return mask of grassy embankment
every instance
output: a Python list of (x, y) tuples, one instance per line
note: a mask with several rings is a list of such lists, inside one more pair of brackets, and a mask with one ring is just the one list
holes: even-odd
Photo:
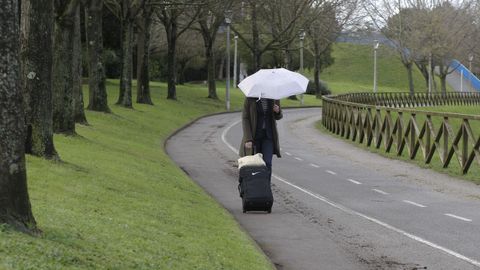
[[(335, 64), (325, 70), (321, 76), (331, 87), (334, 94), (350, 92), (372, 91), (372, 69), (373, 65), (372, 50), (370, 46), (362, 46), (347, 44), (337, 44), (334, 48)], [(387, 48), (384, 48), (379, 51), (378, 67), (379, 85), (379, 91), (408, 91), (407, 77), (405, 69), (402, 65), (398, 56), (392, 51)], [(472, 164), (471, 168), (468, 174), (464, 176), (461, 175), (458, 163), (454, 157), (451, 162), (449, 168), (444, 169), (441, 164), (437, 154), (430, 165), (425, 165), (419, 152), (416, 159), (411, 161), (422, 167), (429, 168), (458, 177), (461, 177), (480, 184), (480, 169), (478, 164)], [(417, 108), (420, 110), (425, 110), (441, 112), (449, 112), (480, 115), (480, 110), (478, 106), (445, 106), (443, 107), (431, 107)], [(398, 159), (410, 161), (405, 148), (401, 157), (391, 153), (385, 153), (383, 145), (380, 149), (370, 148), (353, 142), (352, 144), (393, 159)], [(414, 83), (417, 91), (425, 91), (426, 86), (420, 73), (415, 68), (414, 79)], [(475, 136), (480, 136), (480, 123), (474, 122), (470, 122)], [(450, 119), (449, 123), (451, 124), (454, 132), (458, 131), (461, 124), (459, 120)], [(438, 128), (441, 122), (441, 118), (433, 117), (434, 127)], [(419, 115), (417, 117), (417, 122), (420, 126), (426, 117)], [(332, 134), (318, 123), (317, 127), (327, 133)], [(452, 141), (450, 138), (450, 146)]]
[[(112, 115), (87, 111), (89, 126), (77, 125), (78, 136), (68, 137), (60, 135), (55, 135), (55, 146), (63, 162), (55, 162), (28, 156), (27, 161), (29, 189), (33, 211), (39, 226), (43, 231), (43, 236), (35, 238), (0, 227), (0, 269), (215, 269), (270, 269), (271, 265), (229, 214), (181, 171), (164, 152), (163, 144), (168, 135), (184, 124), (199, 116), (224, 110), (224, 103), (205, 98), (207, 94), (206, 86), (196, 85), (178, 86), (178, 101), (166, 100), (166, 85), (153, 83), (153, 99), (155, 106), (134, 104), (135, 110), (122, 108), (113, 104), (118, 94), (118, 84), (110, 82), (107, 87)], [(232, 108), (239, 109), (243, 103), (243, 96), (239, 90), (232, 90)], [(321, 103), (312, 97), (306, 97), (306, 105), (312, 105)], [(284, 101), (284, 105), (298, 105), (298, 102)], [(219, 86), (219, 94), (225, 92)]]
[[(333, 94), (337, 94), (351, 92), (373, 92), (373, 51), (372, 46), (362, 45), (356, 45), (345, 43), (336, 43), (333, 48), (333, 54), (335, 61), (333, 65), (327, 68), (321, 73), (320, 78), (328, 84), (332, 90)], [(377, 67), (378, 91), (391, 92), (389, 91), (400, 92), (409, 92), (408, 86), (407, 72), (400, 60), (398, 53), (390, 48), (385, 46), (380, 46), (377, 55)], [(427, 87), (421, 73), (414, 67), (413, 78), (416, 91), (426, 91)]]

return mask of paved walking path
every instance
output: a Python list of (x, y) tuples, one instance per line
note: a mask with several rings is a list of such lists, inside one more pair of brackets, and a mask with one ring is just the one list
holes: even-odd
[(234, 166), (237, 156), (235, 152), (241, 137), (240, 117), (238, 113), (213, 116), (199, 120), (190, 127), (180, 132), (167, 142), (167, 151), (176, 163), (232, 214), (271, 259), (279, 269), (425, 269), (480, 269), (480, 188), (470, 183), (461, 181), (402, 162), (384, 158), (354, 147), (343, 141), (321, 133), (314, 128), (314, 123), (320, 119), (320, 109), (297, 109), (284, 111), (285, 119), (278, 121), (283, 158), (273, 160), (274, 176), (272, 180), (275, 200), (273, 214), (243, 214), (237, 190), (237, 170)]

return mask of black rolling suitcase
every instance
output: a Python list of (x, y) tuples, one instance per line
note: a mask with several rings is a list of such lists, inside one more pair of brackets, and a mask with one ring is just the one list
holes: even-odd
[(270, 175), (268, 168), (264, 165), (255, 164), (253, 165), (246, 164), (241, 167), (239, 171), (239, 187), (240, 196), (242, 199), (243, 213), (250, 211), (264, 211), (271, 213), (273, 202), (273, 195), (271, 190)]

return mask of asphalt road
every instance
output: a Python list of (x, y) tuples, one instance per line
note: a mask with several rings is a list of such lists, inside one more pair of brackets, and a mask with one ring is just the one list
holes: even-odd
[(284, 119), (278, 122), (283, 158), (273, 160), (273, 177), (272, 181), (275, 201), (272, 214), (254, 213), (243, 214), (237, 188), (236, 152), (242, 133), (239, 113), (219, 115), (201, 119), (177, 134), (167, 142), (167, 151), (174, 161), (195, 181), (231, 213), (279, 269), (480, 269), (480, 190), (478, 186), (403, 162), (384, 158), (352, 146), (348, 143), (316, 130), (313, 125), (320, 119), (321, 109), (293, 109), (284, 111)]

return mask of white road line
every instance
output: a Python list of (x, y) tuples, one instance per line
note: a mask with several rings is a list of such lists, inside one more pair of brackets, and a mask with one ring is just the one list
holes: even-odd
[[(444, 247), (402, 230), (379, 220), (366, 215), (348, 208), (340, 204), (335, 203), (328, 199), (324, 197), (314, 193), (306, 189), (289, 182), (286, 180), (274, 174), (271, 175), (279, 181), (303, 192), (329, 205), (346, 213), (358, 216), (365, 219), (398, 233), (418, 242), (422, 243), (433, 248), (441, 251), (452, 256), (469, 263), (475, 266), (480, 267), (480, 261), (474, 260), (454, 251)], [(239, 120), (226, 128), (222, 133), (222, 140), (233, 152), (238, 154), (238, 151), (230, 144), (226, 140), (226, 134), (234, 125), (238, 124), (242, 120)]]
[(309, 195), (331, 206), (349, 214), (355, 215), (370, 221), (393, 231), (403, 235), (409, 238), (446, 253), (457, 258), (467, 262), (475, 266), (480, 267), (480, 262), (473, 259), (467, 257), (461, 254), (444, 247), (402, 230), (379, 220), (368, 216), (354, 210), (348, 208), (340, 204), (335, 203), (331, 201), (327, 198), (312, 192), (306, 189), (291, 183), (284, 179), (274, 174), (271, 175), (276, 178), (276, 179)]
[(286, 155), (291, 156), (292, 154), (288, 152), (285, 152)]
[(235, 153), (238, 155), (239, 154), (238, 149), (234, 149), (236, 148), (234, 147), (226, 141), (226, 135), (231, 128), (241, 122), (241, 120), (238, 120), (230, 125), (226, 128), (225, 129), (222, 133), (221, 138), (224, 143)]
[(464, 221), (469, 222), (473, 221), (470, 219), (455, 215), (447, 213), (445, 214), (444, 215), (454, 218)]
[(390, 194), (386, 192), (378, 189), (371, 189), (374, 191), (383, 195), (388, 195)]
[(403, 200), (403, 202), (419, 207), (424, 208), (428, 207), (427, 206), (411, 201), (407, 200)]
[(310, 166), (317, 168), (318, 168), (321, 166), (311, 163)]
[(361, 185), (362, 183), (358, 181), (351, 179), (346, 179), (349, 181), (357, 185)]
[(332, 175), (337, 175), (337, 173), (329, 170), (326, 170), (326, 172)]
[(295, 159), (299, 161), (303, 161), (304, 160), (298, 157), (295, 157)]

